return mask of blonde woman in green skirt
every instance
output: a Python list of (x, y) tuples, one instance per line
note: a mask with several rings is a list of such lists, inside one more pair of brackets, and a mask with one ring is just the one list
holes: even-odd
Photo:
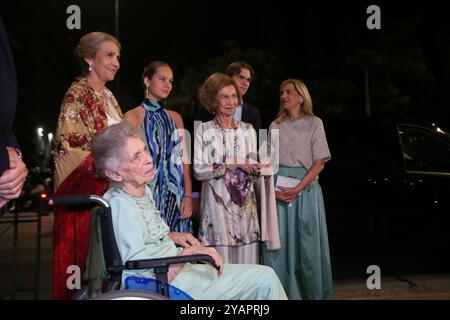
[(276, 179), (277, 188), (276, 195), (281, 248), (275, 251), (263, 250), (262, 258), (264, 264), (272, 267), (278, 275), (290, 299), (333, 299), (331, 267), (325, 213), (323, 198), (321, 188), (318, 182), (319, 173), (323, 170), (325, 162), (331, 159), (324, 129), (321, 119), (313, 115), (312, 101), (307, 88), (302, 81), (295, 79), (287, 79), (280, 85), (280, 98), (281, 102), (279, 114), (270, 127), (271, 136), (275, 137), (273, 130), (278, 129), (279, 142), (275, 143), (272, 138), (271, 144), (276, 148), (279, 155), (279, 168)]

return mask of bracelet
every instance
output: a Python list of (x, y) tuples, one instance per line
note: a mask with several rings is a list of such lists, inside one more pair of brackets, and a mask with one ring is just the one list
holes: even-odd
[(192, 196), (190, 195), (184, 195), (184, 197), (188, 198), (192, 198)]

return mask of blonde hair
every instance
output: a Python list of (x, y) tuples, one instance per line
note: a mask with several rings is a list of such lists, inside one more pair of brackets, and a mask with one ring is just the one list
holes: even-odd
[[(303, 115), (313, 116), (313, 107), (312, 100), (310, 96), (309, 92), (305, 84), (301, 80), (297, 79), (287, 79), (281, 83), (280, 88), (280, 92), (284, 86), (288, 84), (293, 84), (294, 88), (295, 88), (296, 92), (302, 96), (304, 100), (300, 107)], [(287, 119), (291, 118), (291, 117), (287, 110), (280, 104), (280, 108), (278, 113), (274, 121), (278, 124), (285, 121)]]
[(201, 104), (205, 109), (211, 113), (215, 111), (218, 103), (217, 96), (218, 92), (223, 88), (229, 86), (234, 86), (234, 87), (238, 96), (238, 103), (241, 103), (241, 95), (239, 90), (232, 78), (222, 73), (217, 72), (209, 76), (205, 81), (199, 90), (199, 99)]
[(118, 47), (120, 51), (121, 45), (119, 41), (113, 36), (109, 34), (102, 32), (92, 32), (87, 34), (80, 38), (79, 43), (75, 49), (75, 54), (81, 66), (81, 72), (83, 76), (87, 74), (89, 70), (89, 64), (85, 60), (85, 58), (93, 58), (98, 51), (102, 42), (107, 41), (113, 41)]

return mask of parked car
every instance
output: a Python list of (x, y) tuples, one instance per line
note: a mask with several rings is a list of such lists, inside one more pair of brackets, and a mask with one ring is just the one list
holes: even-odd
[(450, 271), (450, 260), (447, 256), (450, 248), (450, 135), (436, 124), (408, 119), (387, 119), (368, 117), (366, 118), (324, 118), (324, 124), (332, 157), (321, 174), (320, 181), (324, 193), (331, 250), (333, 256), (338, 260), (345, 256), (365, 255), (367, 259), (375, 255), (386, 257), (409, 253), (412, 259), (420, 257), (422, 265), (427, 269), (439, 271)]

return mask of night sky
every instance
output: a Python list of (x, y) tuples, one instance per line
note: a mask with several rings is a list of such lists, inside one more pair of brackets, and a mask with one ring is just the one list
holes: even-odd
[[(255, 68), (256, 74), (246, 100), (261, 109), (264, 125), (268, 125), (278, 110), (278, 87), (282, 80), (291, 77), (301, 78), (309, 88), (313, 99), (315, 112), (321, 117), (329, 114), (345, 116), (362, 114), (364, 109), (363, 68), (368, 65), (373, 113), (384, 116), (412, 116), (428, 120), (440, 120), (444, 128), (450, 128), (450, 115), (447, 101), (450, 97), (450, 29), (443, 5), (427, 1), (426, 7), (404, 1), (390, 1), (395, 4), (376, 1), (317, 1), (249, 1), (122, 1), (119, 13), (119, 38), (122, 45), (121, 69), (115, 82), (109, 84), (124, 111), (136, 106), (142, 98), (140, 79), (143, 67), (155, 59), (167, 61), (173, 68), (175, 79), (174, 89), (168, 102), (184, 116), (185, 122), (190, 122), (197, 106), (196, 91), (203, 80), (213, 71), (223, 71), (223, 67), (236, 58), (247, 60)], [(80, 71), (72, 53), (80, 37), (90, 31), (102, 31), (115, 34), (114, 0), (66, 1), (2, 1), (0, 12), (10, 38), (19, 80), (19, 99), (16, 113), (15, 130), (27, 158), (31, 161), (36, 128), (41, 125), (46, 132), (54, 132), (61, 101), (72, 80)], [(381, 30), (367, 30), (367, 6), (375, 3), (381, 7)], [(81, 8), (81, 30), (68, 30), (66, 8), (74, 3)]]

